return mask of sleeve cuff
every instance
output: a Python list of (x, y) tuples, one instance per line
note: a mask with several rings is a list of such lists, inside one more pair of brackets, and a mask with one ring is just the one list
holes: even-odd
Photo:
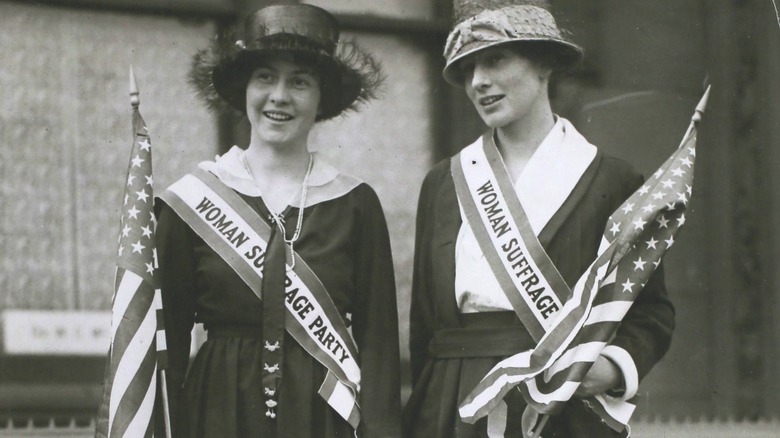
[(625, 387), (624, 394), (618, 398), (624, 400), (628, 400), (634, 397), (638, 390), (638, 386), (639, 382), (637, 369), (633, 359), (627, 351), (615, 345), (608, 345), (602, 350), (601, 355), (612, 361), (620, 370), (622, 374)]

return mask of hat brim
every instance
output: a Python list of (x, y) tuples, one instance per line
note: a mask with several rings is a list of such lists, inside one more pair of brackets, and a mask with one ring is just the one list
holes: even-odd
[(449, 59), (442, 73), (445, 80), (452, 85), (458, 87), (464, 87), (464, 79), (459, 64), (466, 58), (478, 52), (491, 48), (508, 45), (518, 45), (530, 43), (545, 45), (550, 50), (555, 52), (556, 64), (556, 70), (560, 70), (564, 71), (572, 68), (584, 59), (584, 50), (579, 46), (568, 41), (548, 38), (519, 38), (500, 41), (478, 41), (470, 44), (455, 56)]
[(381, 72), (381, 65), (370, 55), (351, 42), (340, 42), (335, 54), (331, 55), (309, 44), (303, 39), (294, 35), (285, 35), (281, 38), (277, 35), (266, 38), (253, 50), (221, 46), (215, 43), (210, 49), (200, 51), (195, 55), (190, 75), (190, 81), (195, 87), (198, 93), (213, 110), (224, 111), (227, 107), (241, 114), (246, 114), (246, 89), (251, 72), (264, 60), (286, 54), (315, 66), (320, 77), (320, 88), (321, 92), (320, 113), (317, 117), (317, 121), (329, 119), (341, 114), (347, 110), (356, 109), (356, 104), (373, 98), (384, 78)]
[(326, 119), (334, 116), (339, 113), (356, 99), (360, 92), (360, 81), (356, 74), (348, 69), (342, 68), (332, 57), (304, 50), (274, 48), (270, 47), (258, 50), (244, 51), (233, 59), (217, 66), (213, 71), (212, 76), (214, 87), (219, 95), (233, 108), (242, 112), (246, 112), (246, 90), (251, 73), (265, 61), (272, 58), (291, 54), (294, 60), (315, 66), (320, 79), (321, 99), (321, 114), (318, 119)]

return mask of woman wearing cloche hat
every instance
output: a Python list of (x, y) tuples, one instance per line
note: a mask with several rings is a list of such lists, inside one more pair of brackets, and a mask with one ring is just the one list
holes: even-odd
[[(661, 268), (657, 269), (623, 319), (614, 336), (589, 369), (571, 366), (584, 374), (572, 380), (559, 369), (545, 371), (531, 407), (527, 402), (532, 385), (512, 388), (512, 374), (541, 365), (535, 363), (523, 364), (521, 353), (556, 342), (553, 337), (538, 345), (566, 304), (572, 288), (597, 255), (608, 218), (642, 183), (642, 177), (625, 163), (602, 153), (579, 134), (572, 124), (552, 111), (548, 90), (551, 73), (574, 67), (584, 53), (557, 25), (546, 1), (455, 1), (456, 23), (446, 43), (444, 77), (452, 85), (463, 89), (490, 130), (455, 156), (436, 165), (424, 180), (419, 199), (410, 328), (413, 391), (403, 416), (408, 437), (447, 438), (539, 436), (547, 437), (598, 437), (624, 436), (628, 431), (609, 421), (603, 404), (594, 402), (594, 395), (617, 406), (636, 395), (639, 382), (667, 351), (674, 324), (674, 310), (667, 297)], [(549, 387), (577, 388), (573, 397), (546, 416), (537, 412)], [(552, 352), (537, 348), (531, 358), (552, 357)], [(595, 324), (587, 330), (608, 327)]]
[[(371, 99), (382, 78), (378, 63), (354, 44), (339, 41), (339, 24), (331, 14), (318, 7), (300, 4), (267, 6), (247, 17), (241, 38), (222, 38), (195, 56), (190, 79), (212, 109), (245, 113), (251, 128), (247, 148), (234, 147), (214, 160), (204, 162), (161, 194), (156, 234), (169, 359), (168, 382), (174, 437), (354, 437), (400, 437), (399, 359), (394, 274), (387, 227), (376, 193), (364, 182), (343, 174), (309, 151), (308, 134), (316, 122), (338, 116)], [(195, 323), (203, 323), (209, 337), (189, 366), (190, 332)]]

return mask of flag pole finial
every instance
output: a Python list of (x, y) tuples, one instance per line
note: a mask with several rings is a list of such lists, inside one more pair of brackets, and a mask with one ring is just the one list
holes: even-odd
[(137, 108), (140, 104), (140, 100), (139, 93), (132, 65), (131, 64), (129, 71), (130, 98), (130, 102), (132, 107)]
[(704, 112), (707, 105), (708, 100), (711, 88), (711, 85), (708, 85), (701, 99), (695, 109), (695, 112), (692, 118), (692, 122), (697, 123), (701, 121)]

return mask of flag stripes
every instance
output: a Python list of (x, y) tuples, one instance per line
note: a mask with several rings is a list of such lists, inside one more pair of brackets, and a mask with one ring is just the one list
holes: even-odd
[(556, 387), (564, 382), (552, 382), (553, 377), (560, 376), (560, 372), (564, 371), (568, 368), (572, 368), (574, 364), (581, 362), (583, 358), (596, 357), (607, 344), (606, 342), (585, 342), (571, 348), (562, 354), (559, 359), (546, 369), (543, 375), (544, 379), (544, 383), (554, 383), (548, 386)]
[[(592, 365), (612, 338), (621, 321), (660, 263), (662, 256), (674, 243), (674, 237), (685, 222), (685, 214), (692, 191), (696, 136), (695, 124), (706, 102), (706, 93), (681, 145), (653, 176), (618, 208), (607, 222), (598, 256), (573, 288), (571, 297), (564, 305), (557, 319), (534, 349), (510, 357), (500, 362), (489, 372), (460, 406), (459, 412), (464, 421), (472, 423), (488, 414), (499, 405), (508, 391), (515, 386), (520, 390), (529, 406), (539, 413), (555, 413), (572, 397)], [(624, 430), (635, 407), (630, 403), (603, 395), (585, 400), (615, 430)]]
[(611, 322), (620, 322), (620, 315), (624, 315), (628, 311), (633, 301), (615, 301), (598, 305), (593, 307), (584, 325), (586, 327), (595, 324)]
[(157, 367), (160, 369), (167, 369), (168, 365), (167, 343), (165, 331), (164, 316), (162, 304), (161, 290), (156, 288), (154, 298), (154, 305), (156, 316), (157, 325), (156, 326), (156, 334), (155, 338), (156, 342), (156, 351)]
[[(146, 283), (140, 283), (136, 291), (128, 301), (125, 312), (115, 314), (119, 321), (116, 327), (111, 356), (111, 369), (113, 380), (109, 402), (109, 418), (113, 419), (109, 426), (109, 437), (120, 436), (140, 436), (142, 435), (125, 435), (124, 425), (138, 423), (136, 417), (145, 418), (144, 431), (150, 419), (156, 381), (156, 366), (155, 355), (156, 349), (154, 341), (157, 326), (156, 312), (152, 305), (152, 290)], [(124, 272), (122, 277), (131, 279), (126, 282), (122, 280), (121, 285), (137, 284), (136, 275), (132, 272), (117, 269)], [(147, 398), (150, 393), (152, 397), (151, 404)], [(146, 404), (148, 409), (142, 409)], [(140, 426), (136, 426), (136, 433)]]
[[(111, 408), (113, 420), (110, 425), (108, 437), (139, 437), (144, 436), (151, 423), (152, 414), (155, 400), (156, 384), (156, 370), (154, 352), (154, 348), (151, 344), (149, 349), (141, 356), (142, 360), (138, 362), (138, 367), (135, 373), (126, 377), (130, 378), (124, 392), (112, 392), (112, 404)], [(115, 410), (113, 404), (113, 400), (119, 400)]]
[(157, 289), (154, 274), (157, 267), (155, 253), (153, 200), (152, 155), (147, 128), (138, 110), (136, 101), (133, 107), (133, 131), (135, 135), (128, 167), (119, 232), (116, 273), (112, 303), (111, 344), (109, 351), (103, 392), (95, 433), (95, 438), (134, 437), (153, 436), (153, 417), (157, 387), (157, 370), (167, 362), (165, 336), (161, 312), (162, 307), (160, 293)]
[[(663, 249), (658, 247), (661, 225), (658, 218), (683, 218), (688, 198), (682, 193), (664, 193), (664, 189), (673, 187), (669, 175), (680, 169), (673, 164), (680, 162), (682, 156), (693, 154), (692, 146), (695, 141), (695, 131), (685, 139), (682, 147), (666, 162), (659, 172), (633, 196), (628, 199), (613, 216), (610, 223), (628, 226), (621, 232), (615, 233), (611, 245), (615, 250), (611, 261), (612, 271), (602, 284), (596, 299), (605, 303), (591, 309), (587, 324), (594, 320), (603, 320), (605, 316), (614, 321), (622, 320), (636, 296), (649, 278), (664, 252), (672, 243), (667, 243)], [(568, 400), (569, 391), (561, 382), (580, 382), (598, 356), (599, 352), (580, 352), (562, 355), (553, 367), (558, 385), (528, 384), (528, 390), (524, 392), (529, 403), (540, 412), (555, 412), (559, 404)], [(603, 396), (590, 405), (617, 429), (622, 429), (635, 408), (629, 403)], [(616, 328), (617, 324), (613, 327), (599, 336), (581, 331), (574, 344), (589, 339), (609, 339)], [(619, 217), (618, 212), (629, 213), (638, 205), (646, 205), (653, 200), (657, 201), (653, 209), (644, 209), (630, 216)], [(680, 220), (670, 238), (684, 222)], [(640, 247), (646, 242), (654, 242), (645, 248)], [(608, 230), (604, 237), (609, 241), (611, 236)], [(655, 252), (646, 250), (655, 245)], [(678, 184), (689, 189), (689, 184)], [(643, 260), (643, 255), (648, 255), (647, 260)]]
[(507, 423), (508, 407), (506, 403), (502, 401), (488, 416), (487, 423), (487, 432), (488, 438), (505, 438)]
[[(117, 268), (116, 275), (118, 286), (113, 302), (111, 335), (113, 340), (118, 336), (125, 336), (134, 334), (143, 318), (147, 314), (151, 301), (147, 301), (150, 297), (148, 293), (139, 293), (143, 282), (143, 278), (132, 272), (121, 268)], [(134, 329), (130, 329), (128, 325), (135, 322), (137, 323)], [(137, 301), (131, 306), (133, 300)], [(127, 344), (123, 343), (120, 346)]]
[(594, 410), (606, 423), (612, 430), (619, 430), (627, 426), (630, 419), (636, 408), (634, 404), (626, 402), (616, 398), (603, 395), (598, 395), (594, 397), (596, 403), (592, 403), (585, 399), (587, 406)]

